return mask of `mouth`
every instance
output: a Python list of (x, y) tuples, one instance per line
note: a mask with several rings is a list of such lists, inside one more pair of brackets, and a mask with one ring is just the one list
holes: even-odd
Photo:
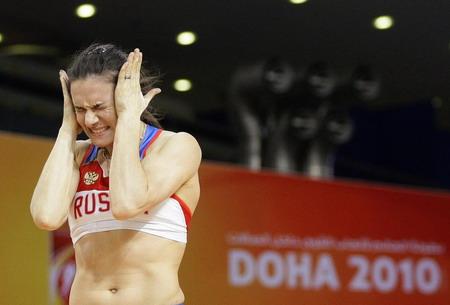
[(89, 130), (91, 135), (97, 137), (99, 137), (103, 135), (109, 128), (110, 127), (102, 127), (104, 128), (91, 129)]

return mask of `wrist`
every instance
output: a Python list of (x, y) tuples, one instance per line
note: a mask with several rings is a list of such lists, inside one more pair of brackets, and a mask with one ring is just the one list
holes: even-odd
[(132, 116), (134, 117), (140, 115), (139, 113), (139, 109), (133, 105), (128, 105), (125, 107), (117, 107), (116, 105), (116, 111), (117, 115), (119, 118), (124, 116), (128, 117)]
[(140, 121), (140, 114), (130, 111), (125, 111), (118, 113), (118, 117), (117, 119), (118, 123), (124, 124), (131, 127), (132, 126), (138, 126)]
[(129, 158), (130, 154), (130, 151), (138, 150), (139, 146), (139, 140), (140, 126), (139, 119), (132, 115), (124, 115), (118, 117), (116, 127), (115, 125), (115, 130), (113, 150), (114, 151), (111, 165), (116, 164), (116, 160), (122, 160), (126, 156), (125, 158)]
[(73, 130), (73, 128), (67, 127), (63, 125), (63, 126), (60, 127), (58, 134), (58, 138), (62, 138), (73, 141), (76, 141), (78, 135), (76, 130)]
[(136, 135), (139, 136), (139, 133), (141, 125), (140, 117), (130, 113), (127, 113), (122, 115), (118, 117), (116, 127), (116, 136), (127, 134), (126, 135), (132, 136)]

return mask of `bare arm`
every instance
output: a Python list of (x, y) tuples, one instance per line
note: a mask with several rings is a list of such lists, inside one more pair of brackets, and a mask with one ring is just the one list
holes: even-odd
[[(139, 117), (146, 105), (144, 98), (140, 92), (138, 77), (142, 55), (138, 50), (129, 55), (128, 61), (119, 74), (119, 79), (116, 89), (116, 110), (118, 114), (110, 172), (110, 195), (112, 210), (115, 217), (119, 219), (125, 219), (138, 215), (171, 196), (186, 182), (197, 173), (201, 158), (201, 150), (196, 140), (190, 135), (186, 133), (178, 133), (170, 136), (164, 144), (141, 162), (139, 155), (139, 138), (140, 124)], [(147, 94), (149, 101), (155, 95), (159, 93), (159, 89), (153, 89)], [(124, 80), (125, 75), (131, 76), (131, 79)]]
[(79, 177), (78, 166), (75, 159), (78, 152), (82, 146), (87, 146), (76, 142), (76, 138), (78, 133), (78, 125), (76, 121), (71, 100), (67, 88), (67, 77), (65, 73), (61, 71), (60, 78), (64, 96), (64, 113), (63, 122), (58, 134), (55, 144), (45, 164), (33, 194), (30, 207), (31, 214), (35, 223), (39, 228), (47, 230), (54, 230), (61, 226), (66, 220), (69, 206), (75, 193)]
[(113, 212), (115, 217), (119, 219), (124, 219), (136, 216), (173, 195), (180, 187), (197, 173), (201, 159), (201, 150), (196, 140), (190, 135), (186, 133), (178, 133), (173, 135), (158, 149), (141, 161), (139, 160), (138, 145), (127, 145), (115, 146), (111, 164), (110, 191)]
[(39, 228), (47, 230), (54, 230), (60, 227), (66, 220), (68, 213), (69, 206), (75, 193), (79, 177), (78, 166), (75, 160), (75, 142), (70, 135), (64, 134), (64, 132), (60, 131), (53, 148), (45, 164), (34, 191), (31, 202), (30, 208), (33, 219), (35, 223)]

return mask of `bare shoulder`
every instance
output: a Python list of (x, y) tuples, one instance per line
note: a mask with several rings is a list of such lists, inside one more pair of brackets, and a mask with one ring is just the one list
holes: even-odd
[(75, 152), (75, 159), (77, 164), (80, 165), (81, 162), (86, 152), (86, 151), (91, 143), (91, 140), (89, 139), (87, 140), (78, 140), (76, 141)]
[(190, 134), (186, 132), (177, 132), (167, 131), (163, 130), (157, 141), (155, 141), (153, 149), (155, 151), (160, 151), (168, 149), (182, 150), (186, 152), (198, 152), (201, 156), (201, 149), (199, 144), (195, 137)]

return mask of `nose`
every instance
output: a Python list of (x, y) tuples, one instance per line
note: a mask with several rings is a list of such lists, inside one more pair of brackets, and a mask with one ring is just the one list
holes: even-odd
[(98, 118), (95, 112), (89, 109), (86, 111), (85, 118), (85, 124), (87, 127), (91, 127), (95, 125), (98, 121)]

